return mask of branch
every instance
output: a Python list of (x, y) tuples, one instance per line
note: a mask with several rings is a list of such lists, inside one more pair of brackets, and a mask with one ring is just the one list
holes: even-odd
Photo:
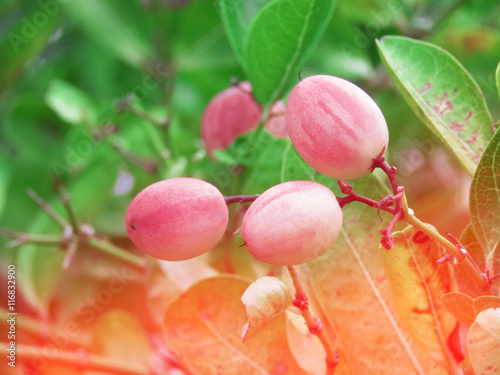
[(255, 195), (240, 195), (224, 197), (225, 200), (227, 205), (234, 203), (241, 203), (252, 202), (256, 200), (259, 196), (259, 194)]
[(286, 266), (289, 272), (296, 291), (295, 298), (293, 302), (294, 306), (299, 308), (308, 328), (310, 333), (318, 336), (326, 352), (326, 358), (327, 370), (326, 375), (335, 375), (335, 369), (339, 360), (339, 355), (322, 329), (322, 323), (320, 318), (314, 318), (309, 309), (308, 302), (308, 298), (300, 282), (296, 269), (292, 266)]
[(47, 213), (57, 224), (63, 228), (67, 227), (69, 224), (66, 220), (38, 195), (34, 190), (28, 188), (27, 192), (28, 196), (38, 205), (39, 205), (41, 209)]
[(90, 245), (113, 257), (120, 259), (132, 265), (142, 271), (146, 266), (146, 259), (144, 258), (129, 252), (105, 240), (100, 239), (96, 237), (92, 237), (88, 239)]
[(43, 245), (61, 245), (63, 241), (63, 235), (34, 234), (28, 233), (15, 231), (4, 228), (0, 228), (0, 235), (13, 239), (15, 239), (8, 246), (12, 248), (22, 245), (27, 242), (40, 244)]
[[(83, 370), (96, 371), (101, 371), (118, 375), (148, 375), (149, 373), (146, 366), (142, 366), (132, 363), (127, 363), (121, 360), (90, 354), (83, 349), (76, 351), (69, 351), (56, 349), (52, 347), (48, 350), (44, 350), (44, 347), (21, 344), (16, 344), (16, 351), (17, 357), (21, 360), (31, 361), (33, 358), (42, 357), (51, 363)], [(10, 345), (6, 342), (1, 342), (0, 346), (7, 349)]]

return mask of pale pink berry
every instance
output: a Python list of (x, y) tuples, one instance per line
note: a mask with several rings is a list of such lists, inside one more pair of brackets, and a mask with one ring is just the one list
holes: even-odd
[(287, 138), (288, 134), (286, 126), (285, 113), (285, 105), (283, 101), (279, 100), (272, 105), (270, 109), (269, 116), (267, 120), (264, 125), (264, 129), (270, 132), (274, 137), (279, 138)]
[(172, 261), (185, 260), (201, 255), (214, 247), (222, 237), (226, 229), (228, 221), (228, 209), (224, 197), (216, 187), (204, 181), (192, 178), (172, 178), (155, 183), (142, 190), (132, 201), (127, 211), (125, 220), (127, 233), (132, 241), (139, 249), (155, 258)]
[(352, 179), (360, 177), (370, 172), (373, 160), (387, 149), (389, 137), (387, 125), (384, 117), (377, 105), (364, 91), (357, 86), (345, 80), (336, 77), (323, 75), (314, 75), (306, 78), (299, 82), (290, 94), (286, 108), (286, 122), (289, 136), (297, 151), (306, 162), (319, 172), (338, 179)]
[(242, 82), (237, 85), (229, 88), (216, 95), (208, 104), (203, 115), (201, 126), (201, 135), (205, 145), (208, 155), (213, 155), (213, 151), (227, 149), (237, 137), (242, 135), (257, 128), (260, 122), (262, 110), (251, 94), (252, 88), (250, 82)]
[(343, 214), (335, 196), (331, 190), (320, 184), (309, 181), (290, 181), (275, 186), (267, 190), (253, 202), (244, 217), (242, 225), (242, 236), (249, 251), (254, 257), (269, 264), (285, 266), (300, 264), (310, 261), (320, 256), (330, 247), (337, 237), (341, 228)]

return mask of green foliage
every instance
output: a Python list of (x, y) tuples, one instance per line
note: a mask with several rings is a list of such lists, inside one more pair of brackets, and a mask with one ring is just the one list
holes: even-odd
[(378, 47), (387, 70), (407, 102), (411, 106), (415, 113), (435, 134), (439, 136), (448, 147), (457, 157), (466, 170), (472, 175), (475, 171), (480, 158), (492, 133), (491, 125), (492, 121), (491, 116), (484, 100), (484, 96), (475, 81), (455, 58), (441, 48), (428, 43), (400, 37), (387, 37), (378, 41)]
[(264, 104), (269, 104), (280, 98), (287, 87), (288, 80), (297, 69), (313, 52), (325, 30), (332, 16), (335, 6), (335, 1), (323, 0), (275, 0), (264, 7), (252, 21), (246, 40), (244, 50), (244, 60), (249, 78), (254, 88), (254, 94), (258, 101)]
[[(411, 208), (425, 221), (458, 235), (470, 221), (464, 210), (469, 203), (471, 222), (460, 239), (482, 271), (500, 272), (499, 132), (494, 133), (500, 118), (500, 6), (498, 2), (412, 1), (371, 1), (283, 0), (153, 0), (149, 1), (47, 0), (42, 1), (8, 0), (0, 5), (0, 227), (29, 233), (62, 235), (63, 230), (25, 194), (31, 188), (68, 220), (67, 213), (54, 186), (55, 175), (64, 184), (79, 223), (90, 225), (99, 239), (142, 261), (125, 233), (124, 216), (131, 199), (143, 188), (165, 178), (184, 176), (200, 178), (215, 184), (224, 195), (258, 194), (279, 183), (298, 179), (320, 182), (341, 196), (336, 180), (317, 173), (298, 154), (289, 139), (274, 138), (264, 126), (269, 107), (278, 99), (285, 100), (302, 67), (313, 68), (302, 75), (329, 74), (350, 80), (368, 93), (382, 109), (390, 129), (389, 162), (396, 165)], [(306, 369), (305, 362), (325, 365), (323, 354), (300, 321), (296, 328), (287, 314), (280, 314), (245, 344), (235, 335), (248, 319), (240, 297), (254, 279), (270, 274), (281, 278), (280, 271), (254, 260), (242, 245), (239, 228), (246, 205), (231, 205), (231, 221), (224, 239), (204, 257), (181, 263), (157, 263), (134, 272), (121, 258), (112, 257), (91, 246), (84, 236), (80, 236), (76, 255), (68, 269), (61, 268), (68, 247), (29, 243), (10, 249), (8, 238), (0, 237), (0, 264), (14, 262), (23, 311), (37, 310), (56, 329), (77, 322), (86, 352), (107, 356), (142, 371), (151, 350), (149, 333), (167, 331), (166, 344), (184, 371), (220, 372), (220, 366), (230, 361), (235, 373), (324, 373)], [(485, 293), (460, 268), (435, 265), (439, 254), (425, 253), (427, 246), (413, 244), (414, 229), (396, 226), (400, 256), (412, 255), (412, 265), (379, 248), (380, 232), (391, 217), (380, 209), (382, 224), (375, 209), (355, 202), (345, 207), (342, 233), (327, 254), (301, 268), (310, 299), (323, 319), (325, 333), (339, 341), (342, 350), (338, 374), (416, 374), (458, 371), (445, 345), (451, 324), (438, 299), (445, 291), (434, 277), (448, 270), (461, 291), (475, 298)], [(216, 151), (214, 160), (206, 155), (199, 129), (204, 108), (212, 97), (229, 86), (232, 77), (252, 83), (254, 97), (264, 109), (261, 128), (237, 138), (227, 150)], [(498, 310), (485, 310), (475, 318), (468, 341), (473, 369), (484, 372), (500, 357), (480, 339), (498, 325)], [(355, 191), (375, 200), (389, 194), (384, 174), (375, 173), (353, 182)], [(173, 360), (157, 371), (167, 373), (173, 369)], [(109, 292), (111, 303), (94, 302)], [(445, 147), (454, 155), (457, 165), (442, 152)], [(126, 291), (110, 293), (110, 289), (126, 285)], [(468, 190), (471, 176), (470, 201), (461, 192)], [(139, 351), (125, 340), (139, 341)], [(498, 278), (491, 293), (498, 295)], [(434, 339), (434, 328), (444, 336)], [(99, 349), (85, 346), (100, 342)], [(416, 265), (425, 273), (415, 275)], [(429, 300), (436, 309), (429, 313)], [(60, 373), (73, 373), (64, 366)]]
[(493, 261), (499, 249), (498, 245), (500, 241), (500, 195), (500, 133), (497, 131), (488, 144), (472, 180), (470, 194), (470, 207), (471, 221), (474, 232), (482, 248), (484, 249), (486, 261), (489, 262)]

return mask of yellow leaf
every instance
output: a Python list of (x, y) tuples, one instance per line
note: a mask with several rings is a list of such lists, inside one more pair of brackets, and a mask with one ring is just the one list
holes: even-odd
[(428, 236), (412, 227), (408, 227), (404, 230), (393, 234), (395, 245), (394, 249), (388, 251), (382, 249), (384, 263), (391, 290), (401, 323), (410, 336), (424, 348), (430, 352), (435, 352), (436, 361), (445, 362), (455, 362), (448, 351), (447, 340), (458, 322), (446, 308), (441, 300), (441, 296), (451, 291), (452, 276), (449, 264), (437, 264), (436, 261), (444, 255), (443, 248)]
[(152, 349), (149, 344), (145, 332), (137, 320), (127, 312), (118, 310), (114, 310), (107, 313), (100, 317), (96, 323), (93, 333), (91, 349), (91, 353), (99, 355), (104, 357), (118, 359), (130, 365), (131, 368), (142, 369), (146, 372), (150, 368), (153, 354)]

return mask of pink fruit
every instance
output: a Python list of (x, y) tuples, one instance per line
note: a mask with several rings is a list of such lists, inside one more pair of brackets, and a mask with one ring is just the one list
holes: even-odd
[(343, 214), (335, 196), (326, 186), (310, 181), (292, 181), (277, 185), (267, 190), (253, 202), (245, 215), (242, 225), (242, 236), (249, 251), (255, 258), (270, 264), (285, 266), (300, 264), (310, 261), (321, 255), (330, 247), (337, 237), (341, 228)]
[(279, 138), (287, 138), (288, 134), (286, 126), (285, 115), (285, 105), (283, 101), (279, 100), (271, 106), (269, 116), (267, 120), (264, 125), (264, 129), (270, 132), (274, 137)]
[(133, 243), (144, 252), (156, 258), (171, 261), (186, 260), (200, 255), (211, 249), (222, 237), (226, 229), (228, 221), (228, 209), (224, 197), (216, 187), (204, 181), (192, 178), (173, 178), (155, 183), (142, 190), (132, 201), (127, 211), (125, 220), (127, 232)]
[(216, 95), (208, 104), (203, 115), (201, 127), (201, 134), (208, 154), (213, 155), (213, 150), (223, 150), (229, 147), (232, 142), (239, 136), (257, 128), (260, 121), (262, 112), (261, 108), (251, 95), (251, 86), (250, 82), (241, 82), (237, 86), (233, 86)]
[(289, 136), (297, 151), (306, 162), (319, 172), (338, 179), (354, 179), (369, 173), (373, 158), (381, 154), (387, 147), (389, 138), (387, 125), (382, 113), (376, 104), (362, 89), (347, 81), (336, 77), (323, 75), (317, 75), (308, 77), (299, 82), (290, 94), (286, 108), (286, 120)]

